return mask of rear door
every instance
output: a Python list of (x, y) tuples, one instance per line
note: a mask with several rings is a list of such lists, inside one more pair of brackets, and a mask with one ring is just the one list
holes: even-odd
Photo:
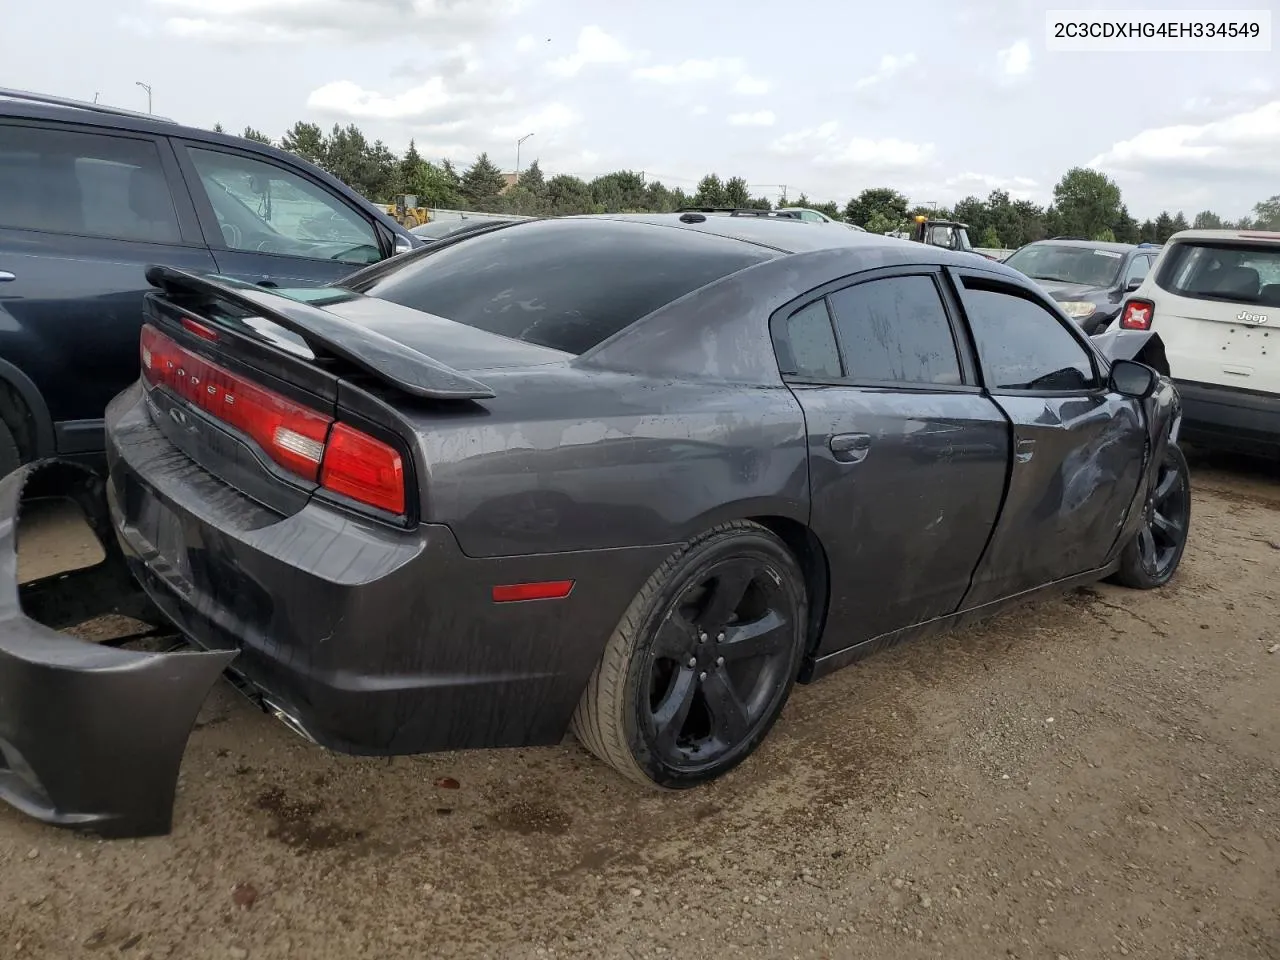
[(329, 284), (391, 254), (388, 243), (367, 213), (301, 169), (262, 155), (198, 141), (178, 141), (177, 150), (220, 274), (269, 287)]
[(804, 410), (808, 437), (813, 528), (828, 551), (831, 597), (821, 655), (953, 612), (960, 602), (997, 519), (1010, 455), (1007, 423), (998, 407), (981, 393), (967, 345), (960, 349), (953, 322), (954, 303), (944, 296), (937, 269), (917, 268), (906, 272), (873, 272), (851, 285), (819, 291), (774, 319), (775, 342), (785, 379)]
[(1154, 281), (1159, 290), (1152, 322), (1164, 344), (1174, 379), (1280, 394), (1280, 245), (1280, 234), (1272, 234), (1273, 239), (1208, 240), (1190, 239), (1171, 242), (1158, 264)]
[(146, 266), (158, 263), (195, 271), (214, 268), (167, 139), (144, 134), (30, 120), (0, 120), (0, 356), (34, 381), (53, 420), (56, 448), (61, 454), (102, 451), (102, 419), (109, 399), (139, 377), (139, 341)]
[(1008, 418), (1012, 429), (1013, 456), (1001, 520), (963, 605), (971, 607), (1095, 569), (1105, 564), (1134, 498), (1144, 465), (1147, 436), (1140, 402), (1109, 392), (1106, 370), (1075, 324), (1058, 316), (1041, 295), (987, 273), (953, 270), (989, 394)]

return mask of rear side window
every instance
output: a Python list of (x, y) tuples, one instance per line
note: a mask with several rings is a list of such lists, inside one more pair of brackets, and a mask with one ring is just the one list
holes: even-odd
[(1170, 293), (1191, 298), (1273, 306), (1280, 306), (1280, 243), (1264, 244), (1220, 242), (1178, 241), (1168, 249), (1156, 277), (1159, 286)]
[(501, 335), (576, 354), (583, 353), (640, 318), (694, 290), (776, 255), (773, 251), (744, 242), (681, 229), (608, 220), (572, 219), (525, 222), (452, 242), (353, 286), (360, 292)]
[(148, 140), (15, 125), (0, 125), (0, 227), (158, 243), (177, 243), (181, 236), (172, 198), (155, 142)]
[(917, 384), (958, 385), (962, 383), (960, 364), (948, 317), (933, 279), (928, 276), (899, 276), (864, 282), (831, 294), (829, 299), (842, 346), (849, 379), (856, 381)]
[(785, 334), (777, 344), (780, 367), (782, 373), (804, 378), (839, 379), (843, 374), (837, 345), (825, 298), (821, 299), (802, 308), (786, 319)]

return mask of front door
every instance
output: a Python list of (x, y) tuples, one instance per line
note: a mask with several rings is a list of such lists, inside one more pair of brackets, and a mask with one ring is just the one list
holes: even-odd
[(372, 221), (361, 211), (317, 181), (266, 158), (206, 144), (186, 142), (177, 147), (193, 191), (220, 274), (267, 287), (321, 285), (336, 281), (369, 264), (380, 261), (386, 255)]
[(955, 271), (965, 311), (976, 344), (986, 387), (1011, 422), (1013, 451), (1007, 494), (1000, 522), (963, 606), (967, 608), (1098, 568), (1106, 562), (1127, 514), (1143, 472), (1147, 438), (1140, 402), (1110, 392), (1101, 362), (1069, 321), (1061, 320), (1036, 294), (986, 275)]
[(827, 622), (820, 656), (953, 612), (962, 598), (997, 519), (1010, 452), (1007, 426), (1000, 409), (980, 392), (969, 353), (957, 349), (955, 330), (934, 271), (910, 273), (881, 272), (812, 300), (775, 321), (774, 332), (784, 376), (804, 410), (808, 438), (812, 503), (811, 526), (826, 548), (831, 580)]

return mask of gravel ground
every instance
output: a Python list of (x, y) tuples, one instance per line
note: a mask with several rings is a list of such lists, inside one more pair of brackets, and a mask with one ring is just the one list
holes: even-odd
[[(171, 837), (106, 843), (41, 826), (0, 808), (0, 957), (250, 958), (547, 957), (977, 958), (1280, 958), (1280, 472), (1272, 465), (1196, 460), (1193, 538), (1177, 580), (1162, 592), (1137, 593), (1102, 585), (1014, 611), (976, 628), (883, 653), (796, 693), (762, 751), (727, 779), (688, 794), (653, 795), (623, 782), (569, 740), (556, 748), (375, 760), (332, 755), (306, 744), (221, 685), (210, 696), (187, 750)], [(84, 556), (80, 529), (55, 514), (38, 519), (24, 538), (24, 571), (33, 576)]]

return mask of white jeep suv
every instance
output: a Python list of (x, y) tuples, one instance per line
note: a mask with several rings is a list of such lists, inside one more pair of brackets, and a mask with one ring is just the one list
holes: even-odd
[(1181, 436), (1193, 443), (1280, 456), (1280, 232), (1229, 230), (1187, 230), (1171, 236), (1142, 285), (1125, 302), (1117, 318), (1120, 329), (1155, 330), (1164, 344), (1170, 371), (1184, 403)]

